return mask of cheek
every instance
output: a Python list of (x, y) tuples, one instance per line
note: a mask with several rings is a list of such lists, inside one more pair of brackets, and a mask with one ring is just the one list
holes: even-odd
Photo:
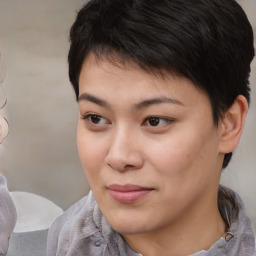
[[(176, 132), (172, 134), (168, 134), (155, 143), (155, 142), (150, 145), (146, 146), (145, 149), (147, 149), (148, 155), (151, 155), (150, 159), (161, 168), (158, 169), (167, 169), (169, 170), (175, 167), (177, 167), (185, 161), (190, 159), (193, 152), (190, 145), (194, 143), (191, 141), (191, 142), (187, 140), (183, 133), (180, 134)], [(190, 136), (189, 140), (191, 140)]]
[(170, 176), (174, 176), (176, 175), (182, 179), (187, 175), (194, 175), (195, 171), (199, 172), (199, 168), (201, 170), (205, 168), (209, 169), (212, 164), (217, 158), (218, 153), (217, 150), (217, 146), (213, 132), (200, 131), (195, 126), (195, 129), (186, 130), (182, 129), (172, 134), (170, 134), (165, 137), (159, 142), (152, 147), (147, 146), (152, 162), (156, 165), (158, 170), (161, 171), (163, 175)]
[(105, 157), (104, 151), (105, 151), (103, 143), (88, 132), (83, 132), (78, 129), (77, 136), (77, 142), (79, 157), (85, 172), (88, 178), (93, 175), (91, 174), (97, 175), (100, 166), (104, 161), (104, 155)]

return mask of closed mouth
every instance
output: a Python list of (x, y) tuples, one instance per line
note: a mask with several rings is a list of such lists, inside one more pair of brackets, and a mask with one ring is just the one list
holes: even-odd
[(112, 198), (120, 203), (128, 204), (129, 203), (133, 203), (144, 197), (154, 190), (153, 188), (143, 187), (136, 185), (129, 184), (123, 185), (111, 184), (113, 185), (108, 186), (107, 188)]

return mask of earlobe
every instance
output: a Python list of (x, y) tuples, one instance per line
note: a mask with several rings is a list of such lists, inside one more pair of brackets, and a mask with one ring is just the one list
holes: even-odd
[(238, 144), (242, 133), (245, 121), (246, 116), (248, 111), (248, 103), (245, 97), (241, 95), (239, 95), (236, 99), (233, 104), (226, 112), (224, 116), (220, 122), (220, 141), (219, 152), (225, 154), (234, 151)]

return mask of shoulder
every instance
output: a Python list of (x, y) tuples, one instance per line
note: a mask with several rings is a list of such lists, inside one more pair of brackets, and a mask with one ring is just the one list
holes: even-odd
[(66, 255), (79, 256), (84, 255), (84, 251), (88, 255), (104, 255), (108, 256), (113, 255), (138, 255), (131, 250), (123, 239), (121, 235), (112, 229), (102, 214), (91, 192), (87, 196), (83, 198), (71, 207), (53, 223), (49, 231), (48, 237), (47, 252), (47, 256), (62, 256)]
[(97, 204), (91, 192), (88, 195), (81, 199), (72, 206), (67, 210), (59, 217), (54, 221), (50, 228), (48, 235), (47, 252), (49, 253), (46, 255), (55, 255), (61, 245), (64, 240), (67, 245), (77, 238), (74, 237), (80, 237), (85, 235), (90, 232), (83, 227), (91, 226), (90, 224), (93, 220), (93, 213), (97, 207)]
[(80, 217), (86, 213), (89, 213), (94, 207), (96, 203), (92, 197), (91, 192), (89, 194), (81, 199), (73, 205), (60, 216), (55, 220), (50, 229), (50, 231), (56, 230), (60, 231), (65, 225), (69, 224), (80, 221)]

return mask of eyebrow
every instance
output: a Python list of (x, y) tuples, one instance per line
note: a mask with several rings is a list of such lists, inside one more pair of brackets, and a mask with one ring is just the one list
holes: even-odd
[[(152, 105), (159, 104), (168, 103), (175, 104), (179, 105), (184, 106), (184, 104), (178, 100), (173, 98), (165, 97), (157, 97), (155, 98), (147, 99), (140, 102), (134, 105), (135, 110), (136, 109), (140, 109), (148, 107)], [(80, 95), (78, 99), (78, 102), (83, 101), (83, 100), (92, 102), (103, 107), (105, 107), (110, 108), (111, 106), (109, 103), (104, 100), (92, 95), (87, 93), (84, 93)]]
[(173, 98), (165, 97), (161, 97), (157, 98), (147, 99), (137, 104), (135, 104), (135, 108), (138, 109), (145, 108), (150, 106), (156, 104), (168, 103), (175, 104), (179, 105), (184, 106), (184, 104), (178, 100)]
[(85, 93), (84, 93), (80, 95), (78, 99), (78, 103), (79, 102), (83, 100), (92, 102), (103, 107), (107, 107), (110, 108), (110, 104), (103, 100), (99, 98), (89, 94)]

